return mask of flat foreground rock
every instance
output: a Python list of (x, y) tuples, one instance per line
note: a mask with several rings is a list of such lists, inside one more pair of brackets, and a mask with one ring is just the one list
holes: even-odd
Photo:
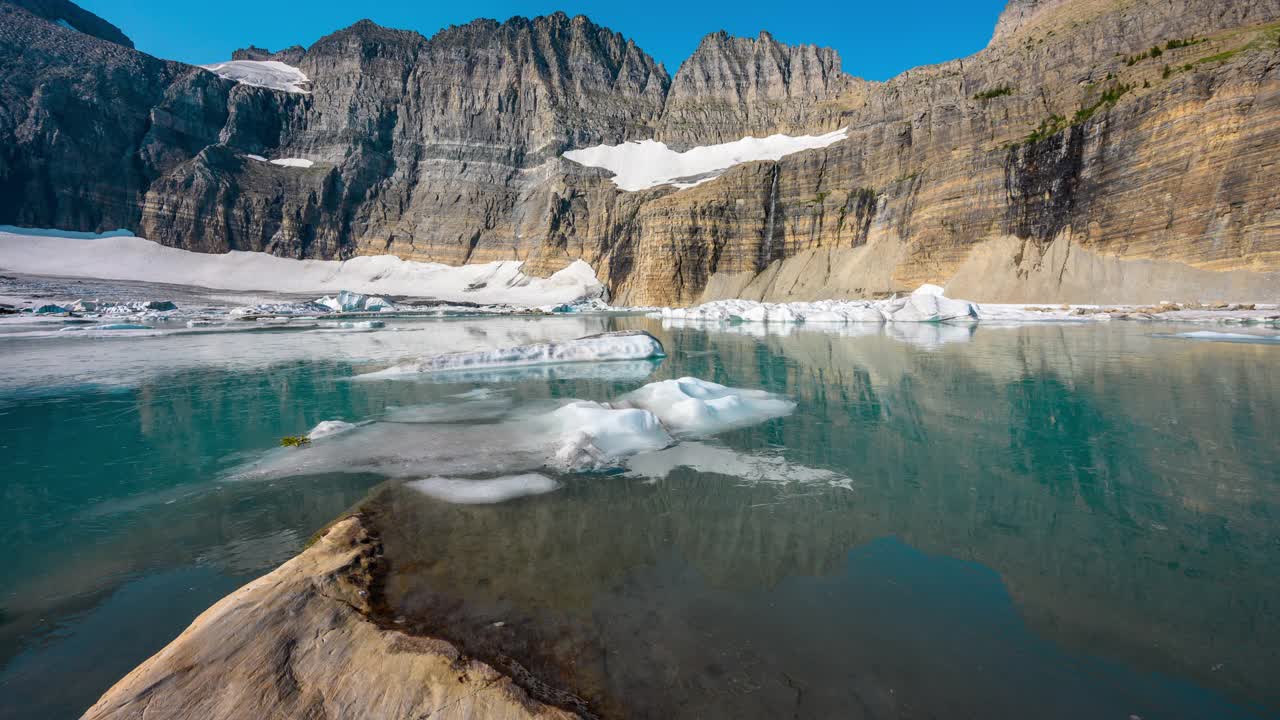
[(370, 586), (379, 558), (379, 545), (363, 526), (359, 517), (349, 517), (332, 526), (313, 546), (269, 574), (242, 587), (204, 612), (173, 642), (119, 681), (86, 713), (85, 718), (200, 718), (204, 720), (286, 718), (571, 718), (577, 716), (533, 700), (520, 687), (488, 665), (462, 657), (452, 644), (380, 627), (368, 619)]

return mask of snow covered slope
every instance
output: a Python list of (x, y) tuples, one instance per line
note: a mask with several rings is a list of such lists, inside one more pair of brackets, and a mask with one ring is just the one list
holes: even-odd
[(0, 268), (20, 273), (154, 282), (229, 290), (271, 291), (287, 293), (332, 293), (344, 290), (380, 295), (395, 295), (491, 305), (502, 304), (529, 307), (556, 305), (602, 296), (604, 289), (589, 265), (579, 259), (546, 279), (523, 274), (521, 261), (506, 261), (459, 266), (401, 260), (393, 256), (363, 256), (344, 261), (294, 260), (256, 252), (234, 251), (222, 254), (199, 253), (163, 246), (142, 238), (120, 235), (65, 237), (48, 236), (47, 232), (0, 226)]
[(311, 81), (300, 69), (278, 61), (264, 61), (235, 60), (200, 66), (220, 76), (243, 84), (295, 93), (306, 94), (310, 92), (302, 86)]
[(826, 134), (815, 136), (791, 136), (779, 134), (763, 138), (745, 137), (740, 140), (716, 145), (696, 147), (684, 152), (672, 151), (666, 144), (652, 140), (625, 143), (617, 146), (602, 145), (565, 152), (564, 157), (585, 166), (603, 168), (616, 174), (612, 181), (622, 190), (634, 191), (671, 183), (683, 189), (712, 179), (737, 164), (763, 160), (775, 160), (800, 151), (825, 147), (846, 138), (847, 128)]

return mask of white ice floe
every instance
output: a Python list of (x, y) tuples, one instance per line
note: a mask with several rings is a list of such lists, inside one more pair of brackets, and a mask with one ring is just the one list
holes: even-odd
[(666, 448), (681, 438), (707, 435), (789, 413), (795, 407), (789, 400), (760, 391), (731, 388), (684, 377), (676, 387), (658, 382), (609, 403), (574, 400), (549, 410), (544, 403), (509, 413), (498, 421), (479, 424), (436, 422), (432, 415), (446, 416), (442, 408), (391, 411), (386, 420), (371, 422), (331, 436), (320, 436), (306, 449), (276, 448), (236, 474), (241, 479), (266, 479), (335, 472), (370, 473), (399, 478), (448, 477), (515, 474), (549, 468), (565, 471), (597, 471), (621, 466), (629, 457)]
[(435, 373), (404, 372), (368, 373), (356, 376), (360, 380), (384, 380), (435, 383), (468, 383), (487, 384), (543, 381), (582, 380), (586, 379), (619, 382), (637, 382), (649, 377), (660, 364), (660, 358), (647, 360), (568, 363), (483, 368)]
[(166, 313), (178, 310), (177, 305), (170, 301), (138, 301), (107, 303), (79, 300), (71, 309), (84, 312), (81, 308), (106, 315), (132, 315), (154, 313)]
[(649, 316), (666, 320), (685, 320), (733, 323), (760, 323), (782, 325), (803, 323), (814, 324), (952, 322), (965, 323), (977, 321), (979, 315), (978, 307), (967, 301), (949, 299), (937, 292), (937, 286), (927, 285), (909, 296), (884, 300), (838, 301), (834, 300), (784, 303), (768, 303), (746, 300), (719, 300), (688, 308), (664, 308)]
[(369, 312), (392, 311), (397, 309), (393, 303), (381, 297), (367, 295), (346, 290), (342, 290), (335, 296), (326, 296), (316, 301), (316, 304), (324, 306), (335, 312)]
[(589, 265), (579, 259), (546, 279), (523, 274), (520, 260), (458, 266), (402, 260), (393, 256), (362, 256), (343, 261), (289, 259), (256, 252), (234, 251), (221, 254), (198, 253), (167, 247), (141, 238), (112, 234), (106, 237), (72, 233), (52, 237), (48, 232), (6, 227), (0, 229), (0, 266), (11, 272), (45, 275), (141, 281), (240, 291), (270, 291), (278, 293), (336, 293), (343, 290), (374, 295), (391, 295), (447, 301), (529, 308), (570, 304), (603, 296), (604, 288)]
[(652, 412), (671, 433), (682, 435), (709, 435), (786, 415), (794, 410), (795, 403), (785, 398), (762, 390), (733, 388), (691, 377), (682, 378), (651, 383), (621, 397), (612, 404), (616, 407), (640, 408)]
[(199, 66), (222, 77), (242, 84), (273, 89), (293, 93), (307, 94), (309, 91), (303, 86), (311, 81), (300, 69), (278, 61), (265, 61), (234, 60), (225, 62)]
[(357, 425), (340, 420), (327, 420), (319, 423), (308, 433), (307, 438), (313, 440), (338, 434), (354, 429)]
[(589, 401), (578, 401), (567, 404), (542, 419), (558, 437), (552, 461), (555, 466), (569, 470), (591, 470), (611, 467), (620, 459), (645, 451), (661, 449), (672, 445), (674, 441), (657, 416), (648, 410), (633, 408), (617, 408)]
[(822, 484), (851, 489), (851, 479), (834, 471), (789, 462), (782, 454), (742, 453), (727, 448), (696, 441), (683, 443), (660, 451), (637, 454), (626, 462), (629, 475), (654, 480), (664, 479), (678, 468), (687, 468), (706, 473), (713, 473), (735, 477), (746, 483), (779, 484)]
[(736, 165), (752, 161), (775, 160), (800, 151), (826, 147), (845, 138), (848, 129), (841, 129), (827, 134), (814, 136), (791, 136), (779, 134), (763, 138), (745, 137), (740, 140), (716, 145), (695, 147), (683, 152), (672, 151), (666, 144), (652, 140), (629, 142), (617, 146), (601, 145), (565, 152), (563, 157), (585, 166), (605, 169), (614, 173), (613, 182), (622, 190), (633, 191), (669, 184), (679, 187), (689, 187), (713, 178)]
[(605, 333), (562, 342), (532, 344), (481, 351), (443, 354), (408, 362), (361, 376), (369, 379), (428, 373), (451, 373), (550, 364), (650, 359), (664, 356), (663, 347), (657, 339), (641, 330)]
[(333, 308), (327, 305), (323, 305), (317, 302), (310, 302), (292, 303), (287, 302), (283, 303), (259, 303), (254, 305), (232, 308), (228, 314), (232, 317), (275, 316), (304, 316), (331, 313)]
[(1206, 331), (1194, 331), (1174, 334), (1174, 337), (1185, 339), (1215, 341), (1274, 344), (1280, 344), (1280, 335), (1274, 334), (1259, 334)]
[(382, 329), (386, 327), (385, 321), (377, 320), (366, 320), (362, 321), (348, 321), (320, 323), (319, 326), (321, 332), (367, 332)]
[(134, 323), (112, 323), (92, 326), (93, 330), (113, 331), (124, 330), (150, 330), (155, 329), (151, 326)]
[[(10, 391), (52, 393), (89, 384), (107, 387), (130, 386), (154, 382), (157, 377), (209, 369), (238, 373), (257, 373), (282, 363), (329, 362), (337, 358), (360, 366), (383, 367), (421, 354), (457, 350), (476, 350), (525, 342), (555, 342), (605, 331), (608, 319), (590, 315), (545, 317), (533, 322), (518, 316), (495, 316), (480, 323), (407, 320), (396, 324), (402, 331), (315, 333), (316, 323), (298, 320), (283, 326), (238, 321), (202, 314), (158, 324), (156, 330), (77, 333), (58, 333), (69, 318), (24, 314), (0, 317), (0, 341), (5, 362), (0, 362), (0, 395)], [(594, 369), (606, 369), (623, 382), (641, 383), (653, 370), (655, 361), (646, 361), (642, 370), (627, 362), (531, 367), (524, 370), (575, 370), (587, 374)], [(113, 341), (108, 349), (101, 344), (112, 338), (133, 338), (134, 334), (158, 337), (147, 342)], [(439, 473), (432, 469), (420, 476)], [(185, 326), (190, 319), (197, 327)], [(470, 389), (462, 386), (449, 392)], [(43, 341), (26, 342), (26, 337)]]
[(455, 504), (490, 504), (503, 502), (515, 498), (552, 492), (560, 486), (555, 480), (539, 473), (524, 473), (487, 479), (464, 479), (440, 477), (432, 477), (407, 483), (407, 486), (436, 499)]

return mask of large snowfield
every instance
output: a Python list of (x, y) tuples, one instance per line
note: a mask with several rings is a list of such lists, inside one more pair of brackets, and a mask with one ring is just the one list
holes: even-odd
[(740, 140), (716, 145), (695, 147), (682, 153), (672, 150), (664, 143), (653, 140), (630, 142), (615, 146), (601, 145), (566, 152), (563, 157), (585, 166), (605, 169), (614, 173), (613, 182), (624, 191), (636, 191), (671, 183), (683, 189), (712, 179), (735, 165), (754, 161), (775, 160), (800, 151), (826, 147), (845, 138), (848, 129), (841, 129), (824, 135), (808, 136), (791, 136), (779, 134), (763, 138), (745, 137)]
[(97, 235), (61, 233), (77, 237), (53, 237), (50, 232), (0, 226), (0, 268), (18, 273), (152, 282), (226, 290), (327, 294), (344, 290), (381, 295), (395, 295), (453, 302), (534, 307), (563, 304), (601, 296), (605, 290), (588, 264), (578, 260), (546, 279), (524, 275), (520, 260), (458, 266), (402, 260), (393, 256), (361, 256), (344, 261), (294, 260), (257, 252), (234, 251), (222, 254), (205, 254), (167, 247), (142, 238), (113, 234)]

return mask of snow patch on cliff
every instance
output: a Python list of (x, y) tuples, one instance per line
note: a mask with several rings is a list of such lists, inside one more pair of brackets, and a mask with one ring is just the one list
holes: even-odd
[(300, 69), (278, 61), (264, 61), (235, 60), (225, 62), (199, 66), (222, 77), (243, 84), (294, 93), (305, 94), (310, 92), (302, 86), (311, 81)]
[(245, 154), (245, 157), (260, 162), (264, 162), (275, 165), (285, 167), (306, 168), (310, 168), (315, 165), (314, 161), (303, 158), (285, 158), (269, 159), (263, 156), (255, 154)]
[(728, 169), (742, 163), (765, 160), (775, 160), (800, 151), (826, 147), (845, 138), (848, 129), (841, 129), (824, 135), (808, 136), (791, 136), (779, 134), (763, 138), (745, 137), (740, 140), (716, 145), (695, 147), (683, 152), (672, 151), (666, 144), (653, 140), (630, 142), (615, 146), (601, 145), (565, 152), (564, 157), (581, 165), (606, 169), (614, 173), (613, 183), (622, 190), (633, 191), (669, 184), (682, 188), (690, 187), (714, 178)]

